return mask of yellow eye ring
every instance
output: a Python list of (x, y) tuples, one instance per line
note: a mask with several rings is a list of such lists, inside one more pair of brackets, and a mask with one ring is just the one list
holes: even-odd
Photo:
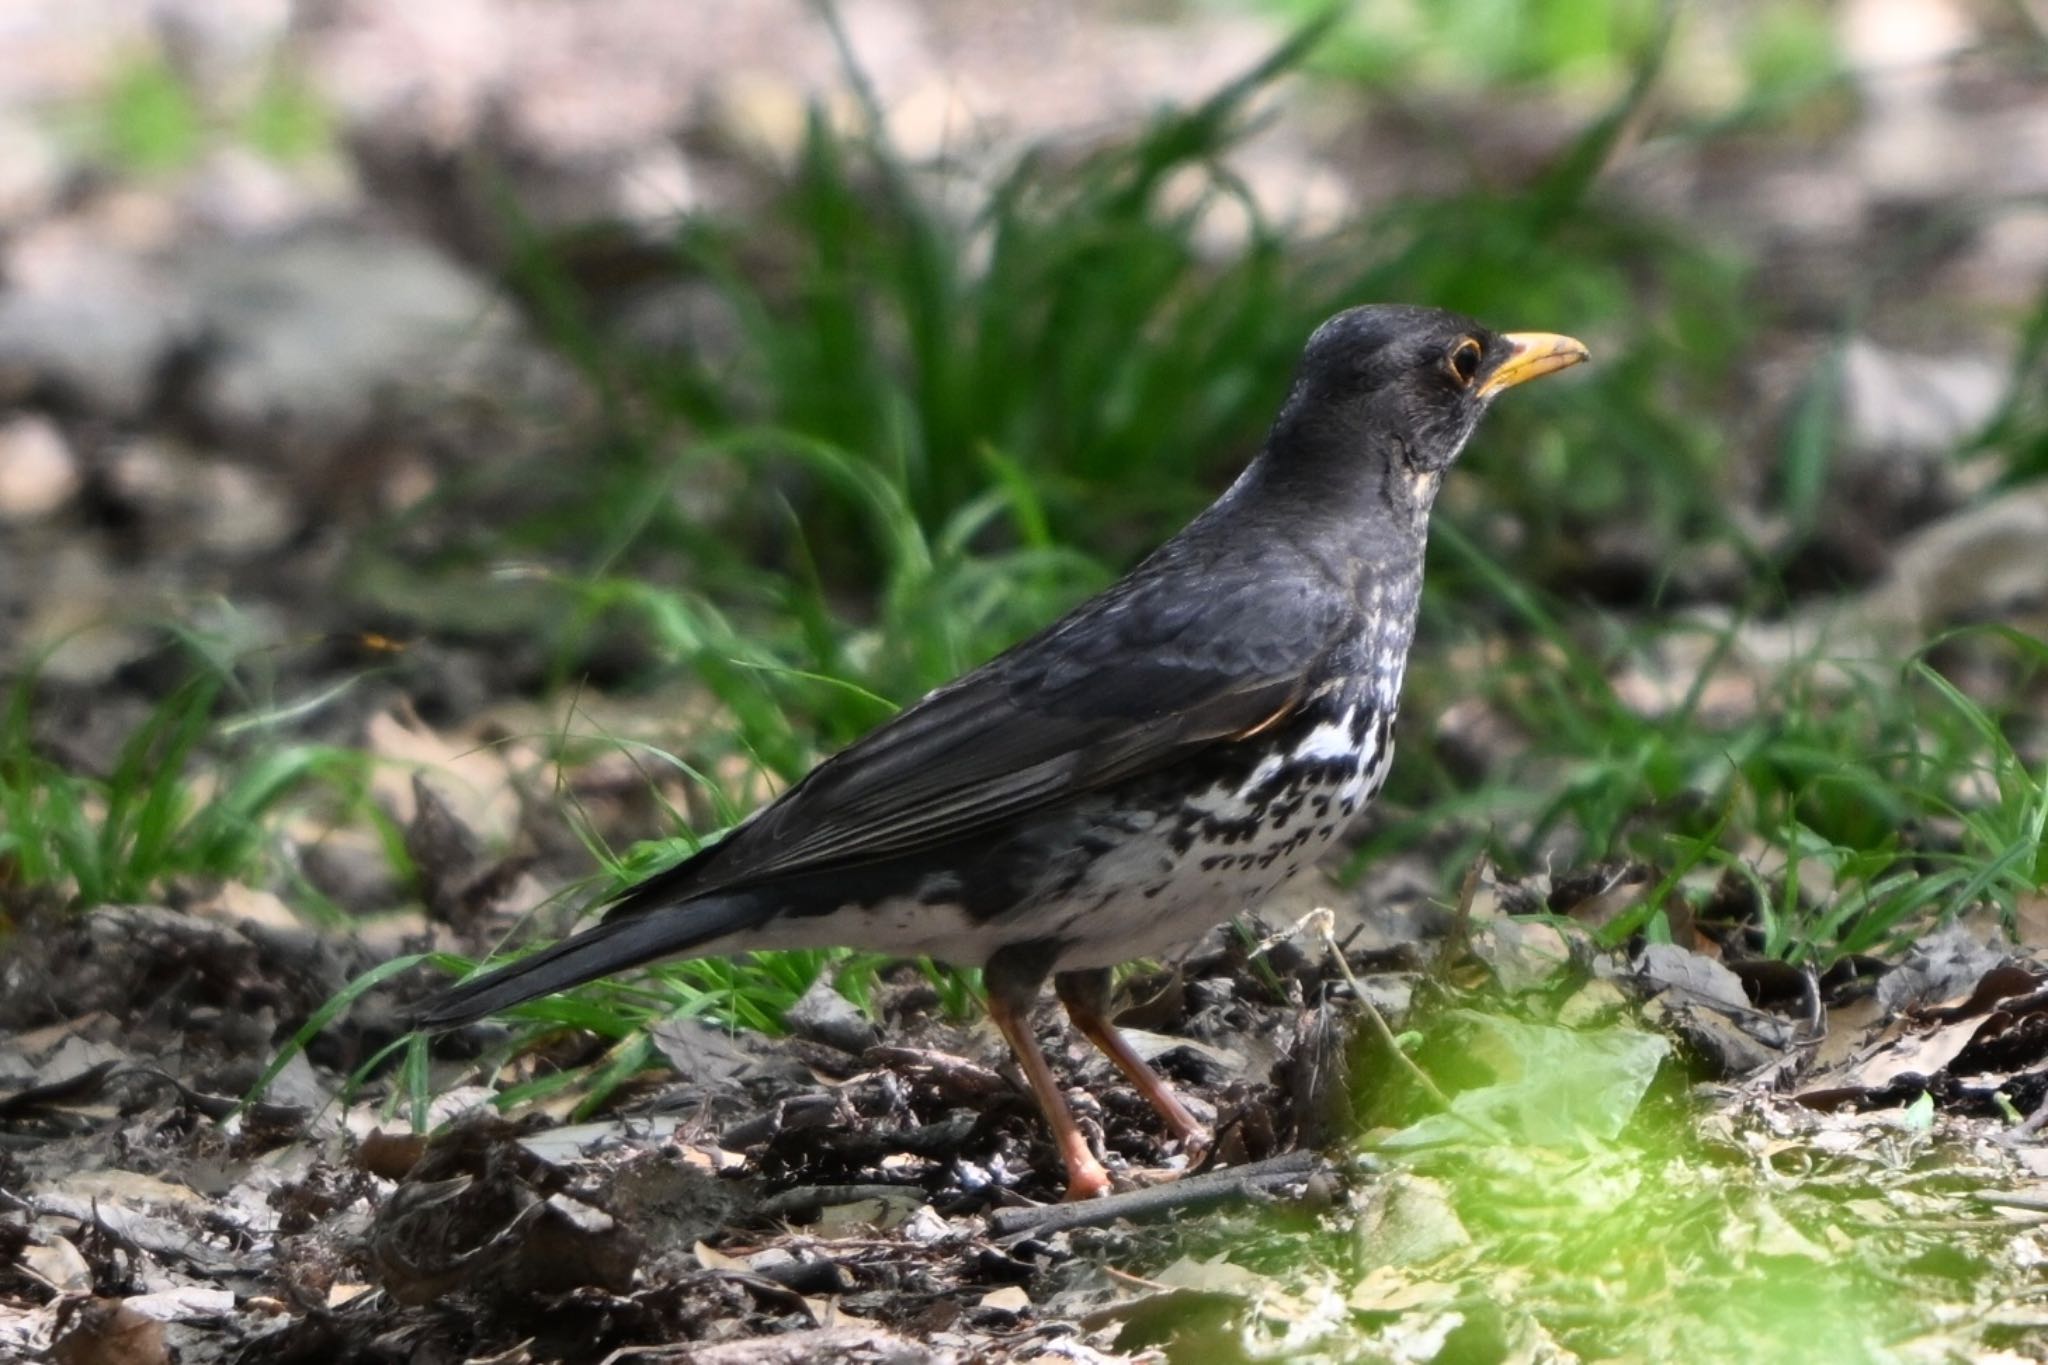
[(1446, 357), (1445, 366), (1461, 387), (1470, 387), (1476, 378), (1484, 349), (1476, 338), (1464, 337)]

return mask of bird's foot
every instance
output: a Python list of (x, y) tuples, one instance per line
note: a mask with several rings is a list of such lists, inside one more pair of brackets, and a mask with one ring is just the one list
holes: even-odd
[(1110, 1192), (1110, 1174), (1096, 1162), (1090, 1162), (1087, 1166), (1067, 1171), (1067, 1203), (1078, 1203), (1083, 1199), (1099, 1199)]
[(1067, 1203), (1074, 1203), (1080, 1199), (1098, 1199), (1111, 1191), (1110, 1174), (1100, 1159), (1075, 1129), (1074, 1140), (1065, 1145), (1063, 1155), (1067, 1164)]

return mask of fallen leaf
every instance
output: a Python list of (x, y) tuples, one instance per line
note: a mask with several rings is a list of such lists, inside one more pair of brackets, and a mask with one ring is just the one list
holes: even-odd
[(1457, 1215), (1449, 1190), (1435, 1179), (1395, 1173), (1373, 1188), (1356, 1227), (1361, 1263), (1374, 1266), (1424, 1265), (1470, 1243), (1472, 1239)]
[(47, 1244), (26, 1246), (20, 1253), (21, 1263), (44, 1283), (63, 1293), (79, 1292), (90, 1288), (92, 1283), (91, 1267), (72, 1242), (60, 1235), (51, 1235)]
[(922, 1191), (911, 1189), (898, 1196), (866, 1199), (822, 1206), (811, 1228), (818, 1236), (830, 1238), (893, 1228), (905, 1222), (923, 1203)]
[(1151, 1277), (1154, 1283), (1170, 1288), (1228, 1295), (1243, 1298), (1258, 1295), (1270, 1288), (1273, 1282), (1265, 1276), (1230, 1262), (1225, 1255), (1206, 1260), (1184, 1256)]
[(371, 792), (401, 825), (410, 825), (419, 813), (412, 781), (413, 771), (424, 768), (441, 779), (436, 789), (460, 822), (486, 842), (500, 845), (510, 840), (518, 827), (522, 806), (511, 769), (499, 751), (492, 746), (452, 740), (441, 736), (415, 717), (402, 720), (392, 712), (375, 715), (366, 726), (366, 746), (377, 756), (391, 761), (372, 767)]
[(1740, 978), (1729, 968), (1718, 961), (1696, 952), (1670, 944), (1647, 944), (1637, 958), (1634, 966), (1638, 976), (1656, 991), (1672, 991), (1694, 1001), (1711, 1005), (1726, 1011), (1749, 1012), (1751, 1002)]
[(2022, 892), (2016, 899), (2014, 905), (2014, 926), (2020, 946), (2030, 949), (2048, 948), (2048, 892)]
[(1574, 1030), (1459, 1010), (1445, 1015), (1465, 1027), (1469, 1057), (1500, 1079), (1453, 1095), (1449, 1112), (1431, 1115), (1379, 1141), (1382, 1147), (1401, 1149), (1470, 1141), (1483, 1136), (1515, 1139), (1543, 1146), (1576, 1147), (1587, 1137), (1611, 1140), (1630, 1119), (1671, 1046), (1662, 1035), (1626, 1028)]
[(1571, 945), (1557, 926), (1535, 920), (1501, 918), (1489, 922), (1484, 929), (1473, 933), (1470, 948), (1472, 955), (1486, 967), (1499, 987), (1511, 995), (1547, 989), (1571, 962)]
[(176, 1322), (227, 1317), (235, 1311), (236, 1299), (233, 1291), (197, 1285), (188, 1285), (129, 1297), (123, 1301), (126, 1307), (160, 1321)]
[(48, 1351), (56, 1365), (170, 1365), (163, 1324), (115, 1299), (95, 1298), (81, 1301), (73, 1313), (60, 1316), (57, 1334)]
[(734, 1273), (751, 1273), (751, 1267), (746, 1261), (719, 1251), (698, 1240), (692, 1249), (698, 1263), (703, 1269)]
[(1346, 1303), (1353, 1311), (1373, 1313), (1403, 1313), (1417, 1308), (1432, 1307), (1454, 1300), (1458, 1294), (1457, 1285), (1440, 1280), (1416, 1279), (1396, 1264), (1382, 1264), (1373, 1267), (1351, 1290)]
[(187, 1186), (136, 1172), (111, 1169), (101, 1171), (73, 1173), (48, 1183), (40, 1192), (71, 1197), (85, 1202), (98, 1201), (134, 1206), (199, 1210), (209, 1207), (207, 1200)]

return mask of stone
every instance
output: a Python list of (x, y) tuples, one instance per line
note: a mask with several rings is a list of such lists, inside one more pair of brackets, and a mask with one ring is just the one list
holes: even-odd
[(1891, 350), (1862, 337), (1850, 340), (1842, 359), (1843, 402), (1847, 441), (1851, 455), (1874, 454), (1888, 457), (1903, 452), (1939, 455), (1946, 460), (1958, 444), (1990, 422), (2004, 397), (2011, 369), (2010, 362), (1989, 353), (1909, 354)]
[(369, 401), (458, 387), (501, 353), (512, 326), (487, 284), (423, 242), (374, 230), (323, 229), (256, 244), (238, 243), (196, 253), (187, 261), (187, 275), (204, 308), (211, 360), (195, 386), (202, 409), (230, 430), (261, 430), (277, 424), (336, 435), (357, 419)]
[(0, 524), (17, 524), (45, 519), (65, 506), (78, 493), (82, 479), (74, 457), (61, 431), (49, 418), (36, 414), (23, 414), (0, 423)]
[(9, 286), (0, 295), (0, 393), (51, 386), (91, 413), (125, 417), (140, 414), (150, 399), (164, 358), (194, 337), (196, 320), (190, 296), (159, 270), (76, 222), (41, 225), (12, 243), (0, 263), (0, 276)]
[(836, 990), (828, 976), (821, 974), (802, 997), (785, 1011), (784, 1022), (798, 1036), (857, 1055), (876, 1045), (881, 1039), (874, 1025), (849, 1001)]
[(17, 118), (0, 116), (0, 223), (20, 224), (40, 214), (54, 202), (63, 183), (63, 166), (52, 139), (37, 128)]

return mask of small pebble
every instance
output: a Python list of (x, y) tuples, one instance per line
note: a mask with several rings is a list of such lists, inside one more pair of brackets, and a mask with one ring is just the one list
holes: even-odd
[(68, 444), (54, 422), (40, 415), (24, 414), (0, 425), (0, 522), (22, 524), (46, 518), (66, 505), (78, 492), (83, 480)]

